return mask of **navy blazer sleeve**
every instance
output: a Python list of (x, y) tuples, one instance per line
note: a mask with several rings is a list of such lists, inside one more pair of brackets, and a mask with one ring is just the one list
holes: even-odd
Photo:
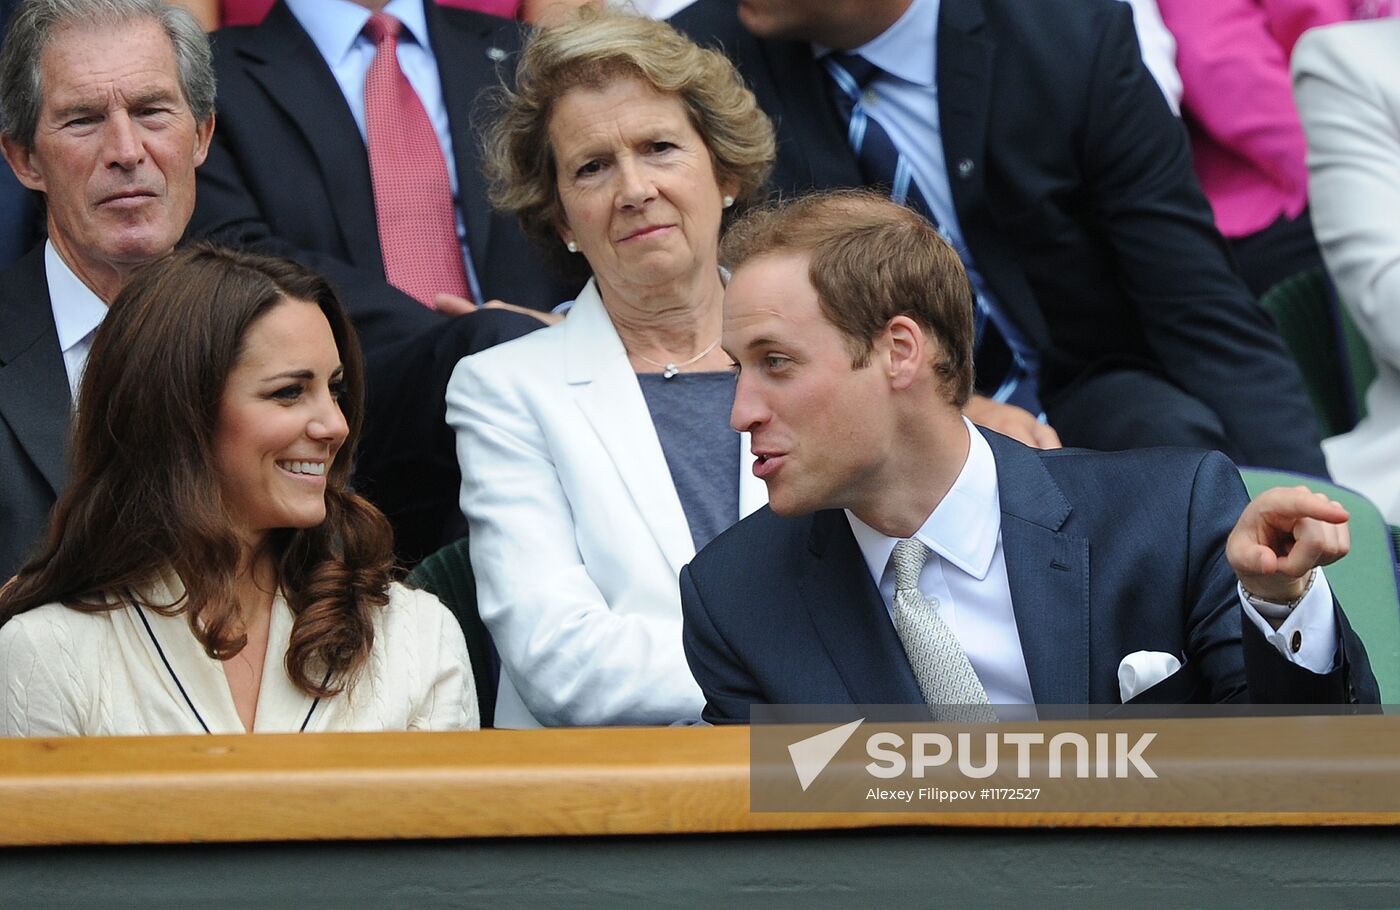
[(702, 711), (702, 719), (711, 724), (748, 723), (751, 704), (766, 702), (757, 682), (731, 648), (715, 625), (691, 576), (689, 566), (684, 566), (680, 575), (680, 584), (683, 619), (683, 647), (692, 673), (705, 695), (706, 703)]
[[(1379, 701), (1379, 692), (1364, 648), (1334, 598), (1339, 639), (1333, 672), (1318, 675), (1287, 660), (1244, 615), (1238, 594), (1238, 580), (1225, 555), (1225, 543), (1248, 499), (1236, 467), (1220, 453), (1211, 452), (1201, 456), (1192, 484), (1189, 512), (1184, 518), (1188, 552), (1185, 613), (1187, 677), (1196, 679), (1202, 687), (1197, 695), (1177, 700), (1241, 701), (1259, 704), (1350, 704)], [(1172, 535), (1163, 529), (1164, 543)]]
[(1089, 116), (1082, 135), (1083, 180), (1090, 193), (1091, 214), (1117, 259), (1116, 271), (1140, 321), (1146, 343), (1172, 380), (1215, 411), (1247, 464), (1288, 466), (1295, 470), (1327, 477), (1314, 419), (1297, 368), (1269, 318), (1231, 268), (1231, 259), (1193, 173), (1186, 132), (1171, 114), (1140, 59), (1129, 8), (1116, 2), (1094, 56)]

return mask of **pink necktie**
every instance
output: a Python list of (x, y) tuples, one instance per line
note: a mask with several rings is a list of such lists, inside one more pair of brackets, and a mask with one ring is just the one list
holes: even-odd
[(439, 291), (470, 298), (456, 222), (449, 175), (437, 136), (422, 103), (400, 67), (397, 57), (397, 38), (402, 24), (392, 16), (375, 12), (364, 29), (377, 49), (365, 80), (365, 109), (370, 170), (381, 249), (388, 281), (430, 308)]

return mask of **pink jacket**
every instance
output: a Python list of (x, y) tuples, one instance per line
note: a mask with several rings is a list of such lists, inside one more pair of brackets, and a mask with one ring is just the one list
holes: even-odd
[(1211, 204), (1220, 230), (1229, 238), (1243, 237), (1265, 228), (1281, 215), (1296, 217), (1307, 204), (1306, 142), (1292, 96), (1288, 62), (1294, 43), (1308, 28), (1351, 18), (1353, 0), (1158, 0), (1161, 14), (1178, 45), (1177, 65), (1184, 87), (1182, 107), (1190, 134), (1196, 172)]

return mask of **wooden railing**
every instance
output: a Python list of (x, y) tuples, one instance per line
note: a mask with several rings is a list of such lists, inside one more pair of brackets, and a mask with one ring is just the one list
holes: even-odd
[[(749, 729), (740, 727), (494, 731), (454, 734), (347, 734), (0, 740), (0, 845), (29, 845), (513, 837), (846, 829), (898, 825), (1007, 827), (1058, 826), (1392, 825), (1400, 823), (1400, 813), (1388, 811), (1102, 812), (753, 813), (749, 807)], [(1298, 779), (1359, 755), (1369, 778), (1355, 786), (1400, 788), (1400, 717), (1250, 718), (1226, 754), (1209, 757), (1164, 743), (1153, 759), (1174, 768), (1184, 795), (1197, 783), (1207, 792), (1231, 772)], [(1238, 722), (1173, 720), (1174, 742), (1190, 741), (1194, 725)]]

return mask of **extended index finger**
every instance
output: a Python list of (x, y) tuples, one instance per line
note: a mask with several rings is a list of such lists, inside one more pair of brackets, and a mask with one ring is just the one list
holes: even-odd
[(1287, 526), (1305, 518), (1309, 518), (1332, 524), (1340, 524), (1349, 520), (1349, 514), (1343, 506), (1323, 493), (1312, 490), (1304, 486), (1288, 487), (1277, 487), (1266, 491), (1255, 498), (1256, 508), (1270, 524)]

